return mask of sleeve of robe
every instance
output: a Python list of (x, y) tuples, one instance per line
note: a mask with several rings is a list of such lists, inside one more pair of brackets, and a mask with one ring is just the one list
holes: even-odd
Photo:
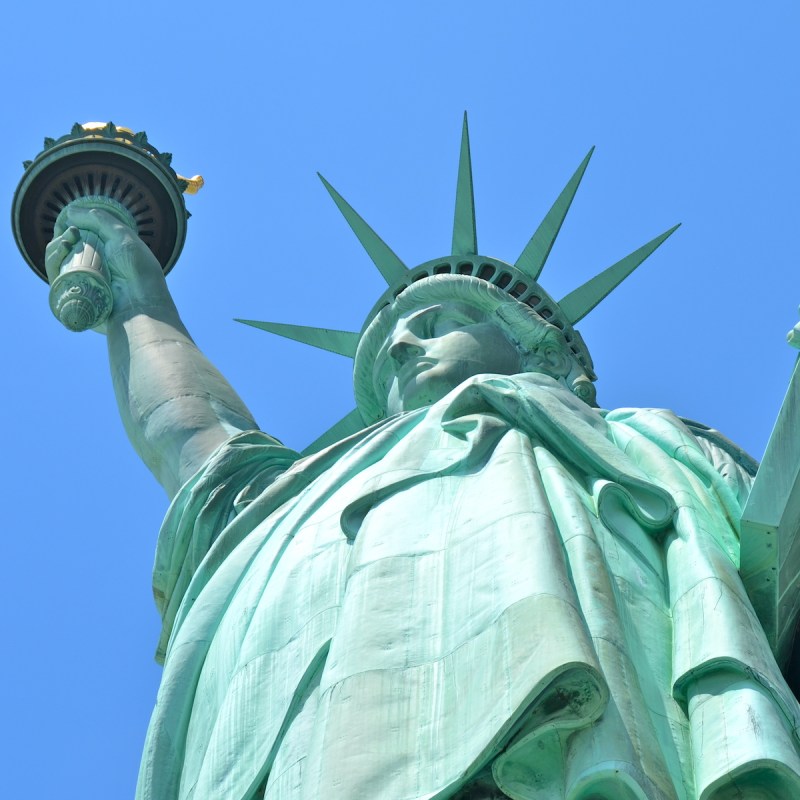
[(164, 622), (155, 660), (162, 663), (178, 609), (197, 569), (210, 550), (220, 532), (259, 494), (301, 456), (263, 432), (253, 431), (236, 435), (218, 449), (195, 476), (188, 481), (174, 498), (163, 523), (157, 548), (153, 576), (153, 590), (157, 606)]

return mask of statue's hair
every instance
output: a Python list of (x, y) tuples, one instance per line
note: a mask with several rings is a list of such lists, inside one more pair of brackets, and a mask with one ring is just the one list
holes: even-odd
[(369, 423), (384, 417), (386, 412), (386, 398), (379, 395), (374, 384), (374, 368), (379, 351), (402, 315), (439, 302), (463, 302), (484, 312), (495, 321), (510, 341), (520, 351), (522, 371), (543, 371), (540, 358), (535, 355), (548, 347), (554, 347), (568, 357), (570, 366), (569, 374), (565, 378), (567, 386), (579, 397), (590, 405), (594, 405), (594, 385), (583, 367), (573, 358), (562, 332), (530, 308), (488, 282), (472, 276), (444, 274), (427, 277), (414, 283), (402, 292), (373, 318), (362, 334), (355, 357), (354, 368), (354, 389), (358, 406), (364, 420)]

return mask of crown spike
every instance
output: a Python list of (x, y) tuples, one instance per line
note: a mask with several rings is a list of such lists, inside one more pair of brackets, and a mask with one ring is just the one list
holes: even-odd
[(574, 325), (586, 315), (625, 279), (675, 231), (680, 225), (680, 223), (655, 238), (646, 244), (600, 273), (566, 296), (558, 304), (570, 323)]
[(474, 196), (467, 115), (465, 111), (463, 120), (461, 146), (458, 173), (452, 245), (452, 255), (477, 255), (477, 239), (474, 202)]
[(306, 456), (313, 454), (361, 430), (365, 427), (365, 423), (358, 409), (354, 409), (340, 420), (314, 441), (301, 451), (301, 455)]
[(240, 319), (235, 319), (235, 321), (252, 326), (271, 333), (322, 349), (352, 358), (355, 356), (359, 338), (359, 333), (304, 326)]
[(516, 262), (515, 266), (535, 281), (540, 275), (570, 207), (595, 148), (592, 147), (564, 188), (542, 221)]
[(317, 173), (320, 179), (364, 248), (379, 271), (389, 285), (403, 280), (408, 271), (405, 265), (391, 249), (363, 219), (328, 182), (321, 174)]

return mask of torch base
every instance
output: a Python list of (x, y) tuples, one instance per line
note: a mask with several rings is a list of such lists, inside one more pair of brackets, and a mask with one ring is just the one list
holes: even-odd
[(107, 319), (112, 309), (113, 299), (110, 285), (101, 273), (90, 269), (74, 269), (58, 276), (52, 284), (49, 297), (51, 310), (61, 323), (70, 330), (79, 332), (99, 326)]

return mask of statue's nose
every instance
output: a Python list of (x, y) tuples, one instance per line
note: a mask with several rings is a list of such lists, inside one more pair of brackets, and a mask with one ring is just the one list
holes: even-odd
[(418, 339), (408, 332), (405, 333), (395, 338), (388, 350), (389, 357), (398, 364), (403, 364), (413, 358), (422, 356), (425, 352)]

